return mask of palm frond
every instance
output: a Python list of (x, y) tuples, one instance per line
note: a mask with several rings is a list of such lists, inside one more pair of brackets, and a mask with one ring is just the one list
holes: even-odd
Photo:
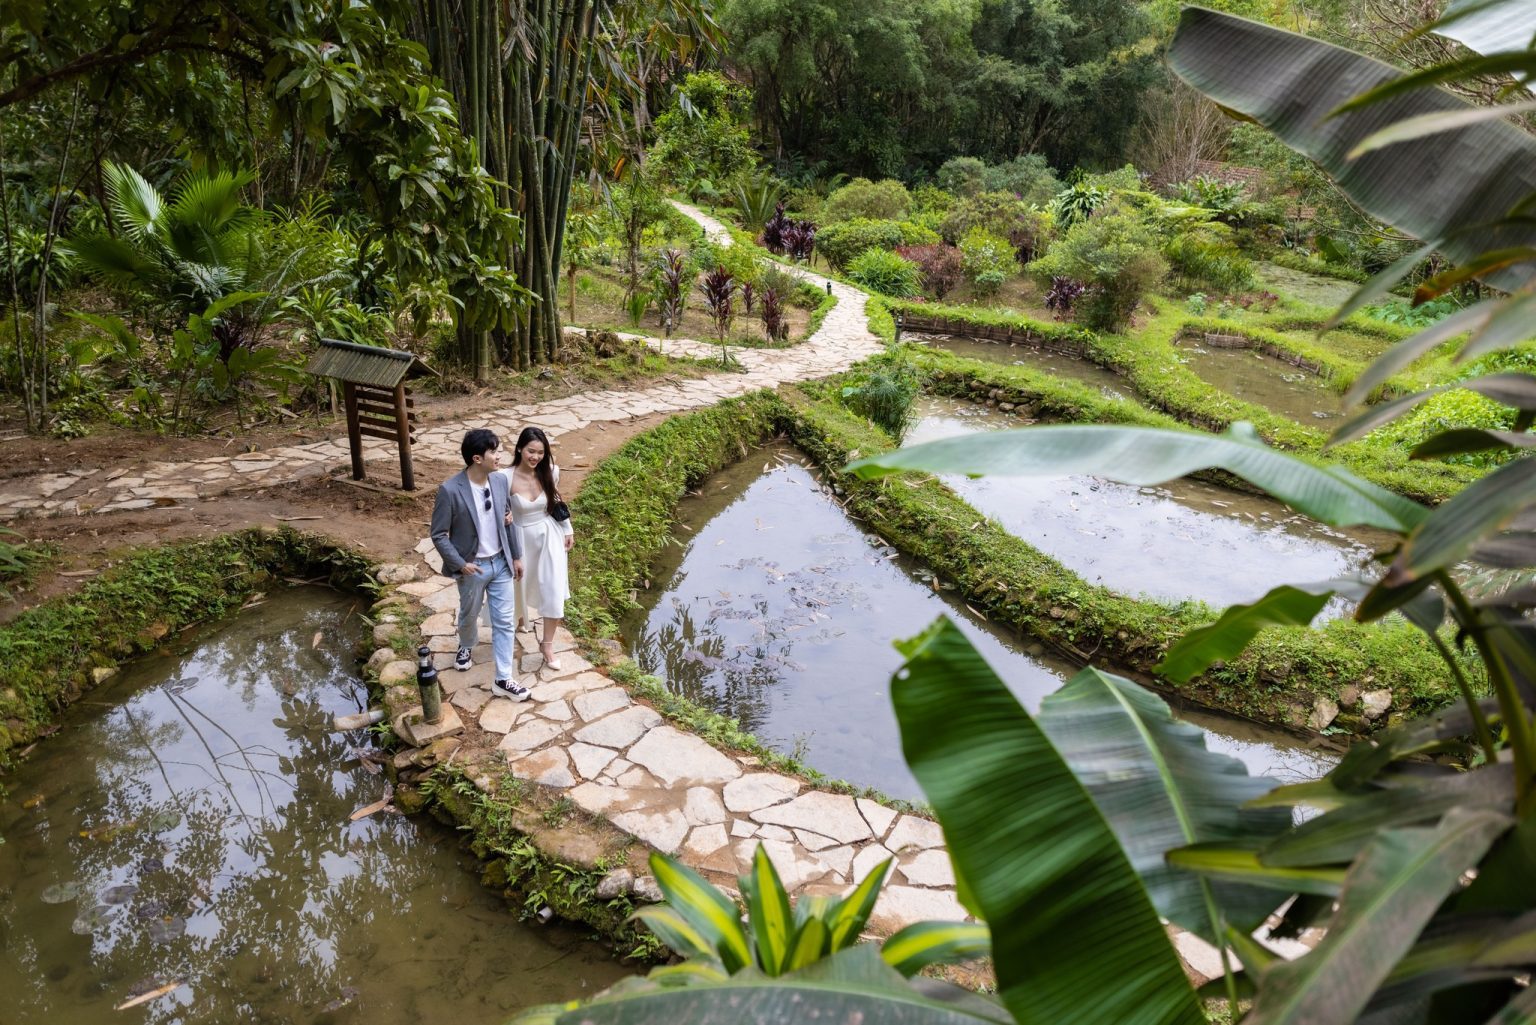
[(165, 204), (158, 190), (137, 171), (126, 165), (108, 162), (103, 165), (103, 180), (110, 208), (120, 230), (134, 239), (153, 236), (159, 232)]
[(243, 226), (255, 212), (242, 202), (241, 190), (255, 179), (255, 174), (247, 169), (236, 172), (222, 171), (214, 174), (200, 173), (186, 174), (176, 185), (170, 207), (171, 216), (180, 223), (198, 225), (217, 235)]

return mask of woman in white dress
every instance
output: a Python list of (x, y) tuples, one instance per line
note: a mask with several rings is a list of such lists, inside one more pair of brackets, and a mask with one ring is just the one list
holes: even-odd
[(518, 437), (510, 470), (504, 471), (509, 477), (510, 498), (507, 522), (520, 528), (523, 549), (524, 575), (515, 585), (517, 623), (532, 623), (531, 608), (537, 608), (543, 622), (543, 638), (539, 645), (545, 666), (556, 671), (561, 667), (552, 652), (557, 630), (563, 622), (565, 603), (569, 596), (567, 553), (575, 542), (570, 520), (557, 521), (549, 513), (560, 499), (558, 490), (559, 470), (553, 461), (547, 436), (540, 428), (526, 427)]

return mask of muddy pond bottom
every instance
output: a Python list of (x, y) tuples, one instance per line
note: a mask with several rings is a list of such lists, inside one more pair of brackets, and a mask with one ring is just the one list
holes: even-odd
[(409, 1022), (436, 1025), (500, 1021), (528, 1005), (590, 994), (626, 974), (603, 949), (572, 931), (529, 927), (478, 881), (478, 868), (451, 831), (386, 810), (351, 818), (388, 795), (365, 736), (330, 733), (331, 716), (367, 705), (351, 656), (363, 628), (356, 599), (312, 588), (280, 592), (194, 640), (185, 653), (148, 656), (70, 711), (61, 727), (6, 781), (11, 793), (0, 814), (0, 991), (7, 1025), (125, 1022), (179, 1023)]
[[(1040, 645), (1020, 642), (971, 613), (944, 583), (857, 527), (791, 447), (767, 447), (705, 481), (698, 497), (686, 499), (678, 509), (677, 539), (652, 569), (650, 588), (640, 591), (642, 606), (620, 624), (634, 656), (644, 670), (660, 676), (672, 690), (739, 722), (762, 741), (825, 774), (905, 798), (922, 797), (902, 758), (899, 732), (889, 697), (889, 679), (902, 662), (891, 641), (916, 635), (942, 613), (949, 615), (1026, 707), (1033, 711), (1074, 669), (1046, 656)], [(1270, 772), (1288, 779), (1308, 778), (1326, 771), (1328, 755), (1315, 755), (1290, 735), (1273, 732), (1254, 744), (1237, 729), (1228, 745), (1215, 733), (1211, 745), (1242, 759), (1253, 772)]]
[(1338, 417), (1342, 409), (1342, 398), (1315, 373), (1275, 358), (1255, 348), (1229, 348), (1201, 345), (1196, 338), (1179, 342), (1175, 349), (1190, 369), (1209, 384), (1233, 396), (1304, 424), (1315, 426)]

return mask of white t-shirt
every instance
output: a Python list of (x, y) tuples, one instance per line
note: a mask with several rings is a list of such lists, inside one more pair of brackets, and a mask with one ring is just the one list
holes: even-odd
[(487, 499), (490, 493), (490, 485), (488, 479), (486, 484), (482, 485), (471, 484), (474, 496), (477, 528), (479, 542), (476, 557), (477, 561), (491, 558), (500, 553), (502, 549), (502, 538), (493, 502), (489, 503), (492, 507), (487, 509)]

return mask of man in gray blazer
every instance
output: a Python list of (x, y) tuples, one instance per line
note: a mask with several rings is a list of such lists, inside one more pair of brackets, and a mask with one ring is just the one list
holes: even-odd
[(488, 601), (492, 626), (492, 647), (496, 670), (492, 693), (518, 701), (528, 700), (529, 690), (517, 684), (513, 617), (515, 581), (523, 575), (519, 531), (505, 522), (509, 498), (507, 476), (493, 473), (499, 460), (499, 441), (494, 432), (484, 428), (467, 431), (460, 448), (467, 468), (441, 485), (436, 493), (431, 523), (431, 538), (442, 559), (442, 572), (458, 581), (458, 644), (454, 668), (466, 672), (471, 666), (471, 651), (477, 639), (477, 623), (482, 603)]

